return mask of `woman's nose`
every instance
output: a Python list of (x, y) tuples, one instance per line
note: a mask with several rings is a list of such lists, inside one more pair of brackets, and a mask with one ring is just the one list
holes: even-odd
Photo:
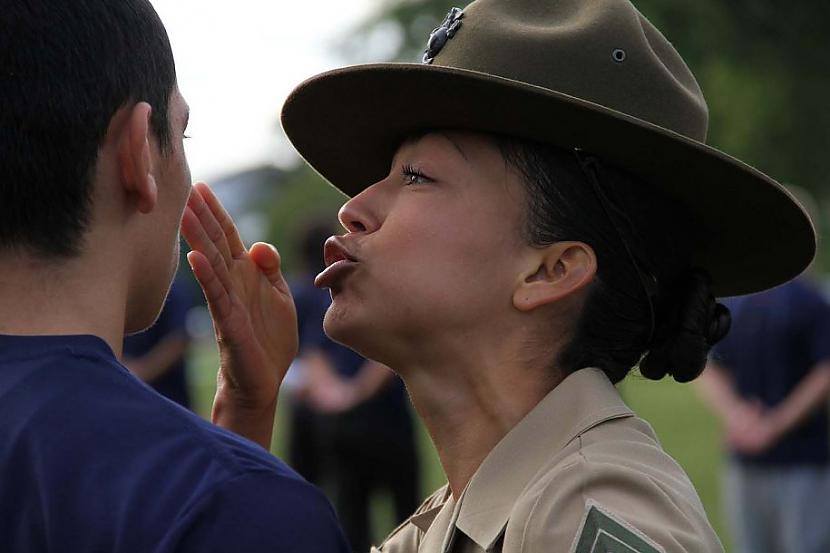
[(380, 217), (378, 211), (378, 193), (377, 184), (369, 187), (345, 203), (341, 208), (338, 215), (341, 224), (348, 232), (353, 233), (359, 232), (366, 233), (371, 233), (378, 229), (380, 225)]

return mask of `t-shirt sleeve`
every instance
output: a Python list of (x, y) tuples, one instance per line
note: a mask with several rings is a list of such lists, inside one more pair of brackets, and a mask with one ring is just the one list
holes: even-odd
[(188, 527), (182, 534), (182, 538), (175, 550), (182, 553), (224, 553), (237, 551), (251, 553), (348, 553), (348, 548), (332, 508), (320, 491), (304, 481), (286, 478), (263, 471), (248, 473), (225, 482), (197, 506), (189, 518)]

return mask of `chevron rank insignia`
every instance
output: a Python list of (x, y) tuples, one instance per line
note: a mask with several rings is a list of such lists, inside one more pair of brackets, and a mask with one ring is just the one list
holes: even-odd
[(586, 507), (586, 512), (571, 549), (571, 553), (665, 553), (664, 549), (627, 523), (601, 507), (595, 502), (589, 501)]

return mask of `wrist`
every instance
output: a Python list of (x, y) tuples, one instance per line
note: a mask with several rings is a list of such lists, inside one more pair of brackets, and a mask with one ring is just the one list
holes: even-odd
[(230, 412), (242, 414), (250, 413), (251, 414), (262, 413), (274, 410), (277, 402), (276, 393), (270, 396), (260, 395), (252, 396), (248, 394), (239, 393), (238, 391), (220, 387), (216, 391), (214, 398), (213, 407), (214, 411)]
[(271, 400), (266, 402), (259, 398), (255, 400), (235, 393), (231, 390), (219, 388), (214, 399), (211, 421), (218, 426), (247, 438), (257, 443), (266, 449), (270, 449), (277, 402), (276, 393)]
[(276, 404), (281, 380), (270, 378), (261, 378), (249, 381), (238, 377), (234, 378), (235, 371), (228, 369), (223, 362), (217, 374), (217, 385), (214, 403), (220, 402), (224, 407), (245, 412), (255, 412), (270, 409)]
[(768, 413), (767, 418), (771, 436), (776, 439), (786, 432), (788, 424), (784, 413), (779, 409), (773, 409)]

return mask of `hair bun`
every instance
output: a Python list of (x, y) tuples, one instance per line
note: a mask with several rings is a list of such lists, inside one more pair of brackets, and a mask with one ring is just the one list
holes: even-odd
[(708, 330), (706, 334), (706, 340), (710, 347), (715, 345), (727, 335), (731, 327), (731, 315), (729, 310), (725, 305), (715, 302)]
[(699, 268), (689, 272), (685, 285), (679, 286), (676, 298), (670, 298), (668, 303), (677, 306), (673, 313), (667, 314), (666, 320), (658, 321), (658, 325), (662, 332), (658, 332), (649, 351), (640, 364), (640, 372), (648, 378), (658, 380), (670, 373), (677, 382), (688, 382), (699, 376), (705, 366), (708, 353), (711, 347), (727, 334), (731, 325), (731, 317), (728, 308), (716, 302), (711, 290), (711, 279), (707, 273)]

